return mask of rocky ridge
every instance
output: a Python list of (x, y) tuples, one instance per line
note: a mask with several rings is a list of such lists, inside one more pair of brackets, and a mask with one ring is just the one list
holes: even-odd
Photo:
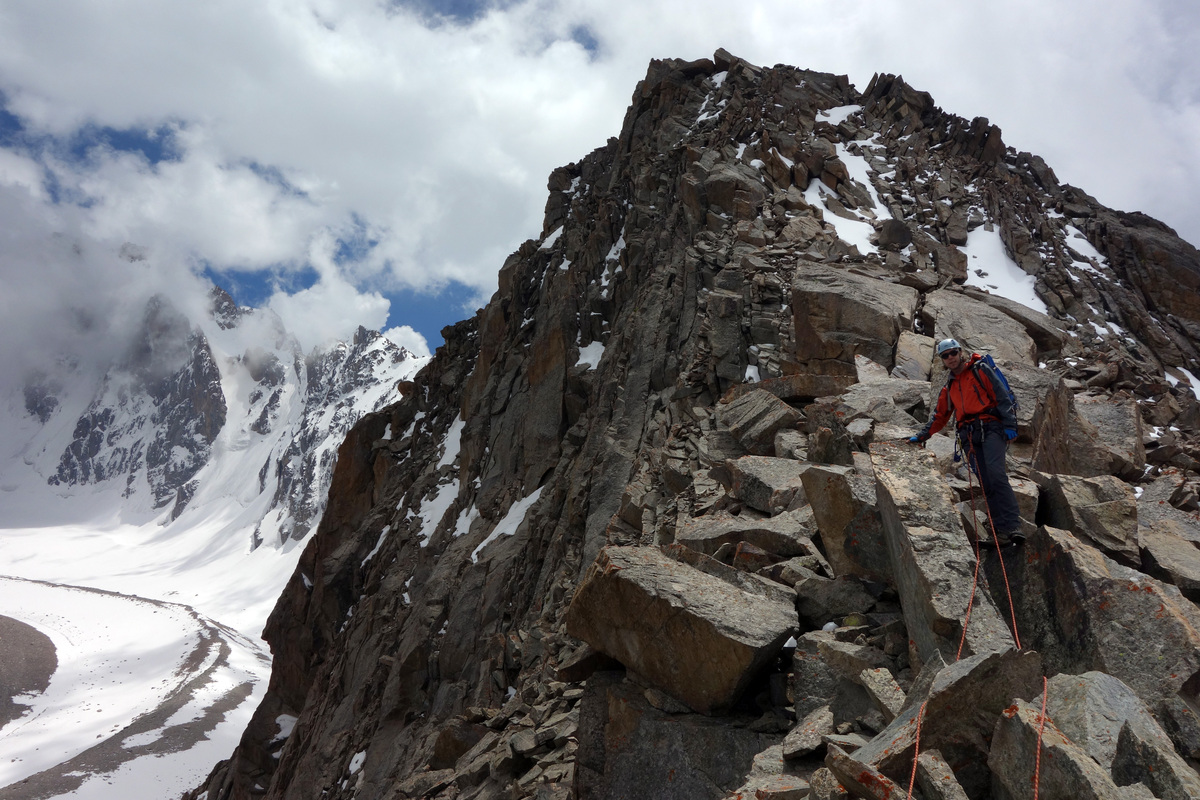
[[(265, 630), (275, 658), (270, 688), (236, 751), (192, 797), (352, 798), (899, 797), (1028, 797), (1036, 768), (1043, 796), (1190, 798), (1200, 792), (1200, 645), (1197, 397), (1200, 254), (1158, 221), (1109, 209), (1057, 179), (1041, 158), (1005, 147), (998, 127), (949, 115), (898, 77), (879, 75), (860, 93), (845, 78), (786, 67), (758, 68), (719, 50), (713, 60), (654, 62), (636, 90), (619, 139), (551, 175), (544, 229), (503, 264), (498, 293), (476, 317), (445, 330), (446, 344), (394, 405), (363, 418), (342, 444), (325, 515)], [(990, 551), (978, 492), (943, 434), (919, 450), (902, 441), (924, 420), (943, 378), (931, 346), (946, 335), (997, 357), (1020, 401), (1020, 430), (1009, 459), (1029, 540), (1017, 550)], [(994, 244), (1030, 291), (1021, 304), (986, 290), (998, 267), (983, 255)]]

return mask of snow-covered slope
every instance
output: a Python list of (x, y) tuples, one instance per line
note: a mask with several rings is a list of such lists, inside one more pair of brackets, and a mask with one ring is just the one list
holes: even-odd
[(337, 451), (346, 431), (361, 415), (396, 399), (396, 384), (412, 376), (426, 361), (374, 332), (359, 328), (353, 339), (305, 355), (271, 312), (239, 308), (220, 290), (214, 290), (211, 315), (190, 321), (165, 297), (151, 298), (141, 327), (122, 360), (89, 380), (89, 366), (68, 362), (42, 374), (19, 394), (4, 398), (0, 456), (0, 558), (20, 577), (93, 586), (181, 602), (255, 637), (283, 581), (293, 568), (297, 547), (318, 523)]
[[(180, 722), (167, 713), (156, 724), (145, 715), (162, 708), (162, 697), (209, 669), (194, 654), (211, 631), (225, 631), (224, 651), (233, 649), (243, 690), (235, 702), (214, 693), (228, 707), (217, 716), (234, 724), (211, 722), (209, 737), (230, 738), (211, 752), (232, 748), (269, 670), (258, 636), (309, 535), (320, 521), (339, 444), (359, 417), (397, 399), (397, 383), (409, 379), (428, 361), (361, 327), (351, 340), (306, 353), (271, 312), (237, 307), (223, 291), (214, 288), (207, 315), (192, 319), (162, 295), (151, 298), (135, 334), (116, 363), (99, 365), (64, 357), (0, 401), (0, 580), (0, 613), (47, 634), (59, 653), (58, 669), (45, 691), (19, 699), (28, 711), (0, 729), (0, 747), (8, 756), (0, 787), (56, 766), (42, 739), (58, 726), (80, 729), (79, 707), (88, 690), (69, 677), (78, 672), (122, 699), (124, 710), (76, 743), (60, 742), (64, 758), (76, 758), (86, 774), (127, 763), (88, 748), (128, 749), (168, 735)], [(130, 642), (140, 642), (155, 653), (167, 682), (144, 670), (117, 669)], [(133, 753), (158, 762), (169, 751), (192, 772), (212, 757), (186, 757), (195, 742), (180, 749), (147, 747)], [(179, 774), (178, 786), (164, 776), (166, 795), (182, 791), (198, 777)], [(104, 636), (81, 613), (88, 608), (109, 622)], [(106, 781), (93, 781), (77, 796), (93, 796)], [(194, 719), (204, 716), (204, 703), (195, 700)]]

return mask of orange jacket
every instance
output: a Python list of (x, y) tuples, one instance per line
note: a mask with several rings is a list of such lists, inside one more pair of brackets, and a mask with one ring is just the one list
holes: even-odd
[(939, 394), (935, 411), (926, 425), (918, 435), (921, 440), (927, 439), (945, 426), (953, 412), (958, 426), (977, 420), (999, 420), (1006, 429), (1017, 429), (1017, 422), (1010, 398), (993, 370), (982, 359), (981, 354), (973, 353), (966, 364), (966, 368), (956, 376), (952, 373)]

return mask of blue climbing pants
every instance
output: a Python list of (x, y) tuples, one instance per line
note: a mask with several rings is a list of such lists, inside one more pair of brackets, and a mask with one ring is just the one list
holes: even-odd
[(1001, 423), (997, 421), (970, 422), (959, 428), (958, 433), (962, 450), (967, 457), (969, 466), (977, 476), (982, 487), (995, 531), (1001, 534), (1008, 534), (1020, 530), (1020, 521), (1017, 501), (1008, 479), (1005, 464), (1008, 441)]

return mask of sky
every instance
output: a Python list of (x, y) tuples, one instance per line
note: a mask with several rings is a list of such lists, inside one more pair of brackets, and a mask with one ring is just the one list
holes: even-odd
[(82, 338), (99, 351), (117, 346), (122, 325), (152, 291), (195, 297), (213, 281), (243, 304), (271, 307), (308, 349), (366, 325), (419, 352), (439, 346), (441, 328), (469, 316), (495, 292), (499, 266), (523, 240), (540, 237), (548, 174), (617, 136), (635, 87), (652, 58), (702, 59), (721, 47), (758, 65), (784, 64), (847, 75), (862, 90), (876, 72), (899, 74), (945, 109), (967, 118), (983, 115), (1002, 128), (1006, 144), (1041, 155), (1060, 177), (1115, 208), (1148, 212), (1200, 244), (1200, 7), (1186, 0), (1017, 0), (995, 5), (946, 0), (545, 0), (209, 0), (203, 3), (163, 3), (156, 0), (7, 0), (0, 9), (0, 367), (13, 376)]

